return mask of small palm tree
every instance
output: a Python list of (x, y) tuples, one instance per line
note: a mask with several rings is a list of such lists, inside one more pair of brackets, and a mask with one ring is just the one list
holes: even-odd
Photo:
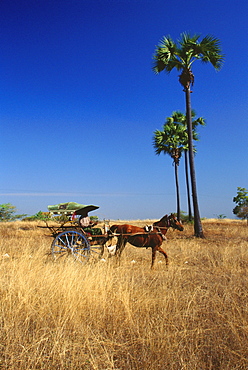
[(186, 101), (186, 110), (188, 137), (190, 170), (194, 213), (194, 226), (195, 236), (200, 237), (204, 237), (200, 216), (197, 195), (195, 168), (194, 162), (193, 139), (191, 109), (191, 101), (190, 97), (191, 89), (194, 83), (194, 75), (192, 71), (192, 66), (194, 62), (199, 60), (205, 63), (210, 63), (216, 70), (220, 69), (225, 58), (221, 52), (220, 43), (218, 39), (208, 35), (199, 41), (200, 36), (198, 35), (191, 36), (187, 33), (183, 33), (178, 41), (179, 42), (174, 42), (170, 36), (164, 37), (156, 49), (154, 57), (154, 62), (153, 71), (158, 74), (162, 71), (169, 73), (174, 69), (180, 71), (179, 81), (184, 89)]
[[(188, 208), (188, 218), (190, 222), (192, 219), (192, 212), (191, 208), (190, 191), (189, 179), (188, 170), (188, 135), (185, 136), (186, 140), (184, 144), (185, 171), (186, 181), (187, 196)], [(197, 126), (200, 125), (204, 126), (205, 124), (205, 119), (202, 117), (195, 119), (196, 115), (196, 113), (193, 109), (191, 112), (192, 122), (192, 128), (193, 140), (195, 141), (199, 141), (198, 134), (196, 131)], [(186, 115), (180, 111), (176, 111), (172, 113), (172, 117), (175, 123), (183, 125), (186, 131), (187, 129), (187, 122)], [(194, 147), (193, 149), (195, 154), (196, 152), (196, 148)]]
[(160, 155), (161, 153), (168, 154), (172, 158), (175, 170), (176, 195), (177, 203), (177, 217), (180, 221), (180, 197), (178, 175), (178, 168), (180, 160), (182, 154), (185, 149), (185, 145), (184, 145), (187, 141), (187, 133), (185, 127), (176, 123), (173, 117), (168, 117), (163, 127), (163, 131), (157, 130), (154, 133), (153, 141), (153, 145), (155, 149), (155, 154)]

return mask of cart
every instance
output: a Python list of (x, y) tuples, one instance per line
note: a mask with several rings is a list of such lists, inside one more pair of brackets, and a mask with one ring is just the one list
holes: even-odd
[(82, 217), (88, 214), (88, 212), (98, 209), (98, 206), (88, 205), (86, 206), (73, 202), (63, 203), (53, 206), (48, 206), (49, 212), (49, 220), (45, 221), (46, 226), (40, 226), (50, 229), (50, 235), (53, 239), (51, 247), (51, 253), (54, 261), (63, 260), (70, 256), (81, 263), (86, 264), (90, 259), (96, 261), (102, 258), (104, 251), (104, 247), (109, 238), (108, 236), (109, 222), (104, 220), (102, 228), (89, 227), (85, 228), (80, 225), (78, 216)]

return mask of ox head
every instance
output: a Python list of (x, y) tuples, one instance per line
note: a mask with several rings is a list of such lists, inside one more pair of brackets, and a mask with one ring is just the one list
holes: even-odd
[(168, 219), (170, 226), (171, 227), (180, 231), (183, 231), (184, 229), (184, 228), (181, 222), (177, 219), (175, 215), (171, 213), (168, 217)]
[(171, 227), (180, 231), (183, 231), (184, 229), (184, 228), (181, 222), (178, 220), (177, 219), (175, 215), (171, 213), (168, 217), (168, 215), (163, 216), (158, 222), (154, 223), (154, 225), (162, 226), (163, 223), (165, 225), (163, 226), (169, 227), (167, 228)]

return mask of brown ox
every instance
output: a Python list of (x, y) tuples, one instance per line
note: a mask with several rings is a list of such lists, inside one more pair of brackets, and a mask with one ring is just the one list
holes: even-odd
[(152, 259), (151, 268), (153, 267), (157, 251), (164, 255), (166, 262), (166, 266), (168, 263), (168, 258), (166, 252), (161, 248), (162, 242), (166, 239), (165, 235), (170, 227), (178, 230), (183, 231), (183, 227), (181, 223), (176, 219), (175, 215), (171, 214), (170, 216), (166, 215), (158, 221), (153, 223), (152, 227), (150, 227), (148, 231), (144, 228), (133, 226), (128, 224), (120, 225), (112, 225), (109, 231), (109, 238), (117, 236), (118, 238), (115, 255), (119, 258), (127, 243), (128, 242), (136, 247), (147, 248), (152, 248)]

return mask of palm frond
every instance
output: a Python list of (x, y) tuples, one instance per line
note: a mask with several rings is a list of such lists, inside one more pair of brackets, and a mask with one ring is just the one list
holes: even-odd
[(153, 71), (157, 74), (164, 70), (168, 73), (174, 68), (178, 68), (178, 61), (176, 56), (178, 51), (177, 46), (171, 38), (170, 36), (166, 36), (168, 37), (163, 37), (158, 46), (156, 47), (154, 56), (153, 57), (154, 62), (152, 67)]
[(192, 123), (193, 127), (198, 125), (205, 126), (206, 124), (206, 120), (202, 117), (201, 117), (197, 118), (198, 119), (192, 121)]
[(210, 62), (216, 70), (218, 70), (222, 67), (224, 60), (224, 53), (223, 55), (221, 49), (220, 45), (220, 41), (216, 38), (210, 35), (206, 35), (202, 40), (199, 45), (199, 50), (200, 48), (202, 56), (200, 60), (204, 63)]
[(180, 47), (184, 47), (184, 45), (191, 45), (196, 44), (201, 35), (197, 34), (196, 34), (192, 36), (187, 32), (183, 32), (180, 36), (180, 40), (179, 38), (178, 43), (182, 46)]

